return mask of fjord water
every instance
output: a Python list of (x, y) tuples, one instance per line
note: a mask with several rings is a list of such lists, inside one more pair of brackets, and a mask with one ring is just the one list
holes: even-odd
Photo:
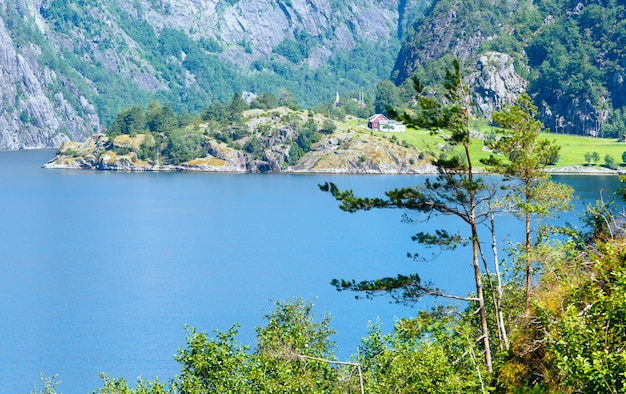
[[(330, 180), (361, 195), (382, 195), (383, 190), (422, 183), (423, 176), (251, 175), (175, 173), (123, 173), (41, 169), (41, 165), (51, 158), (53, 151), (0, 152), (0, 386), (4, 392), (25, 393), (38, 386), (40, 374), (60, 376), (58, 390), (66, 394), (90, 392), (101, 385), (98, 372), (134, 383), (137, 377), (169, 379), (181, 371), (172, 356), (185, 345), (185, 323), (202, 331), (227, 330), (235, 322), (241, 323), (239, 342), (254, 345), (255, 327), (263, 325), (263, 315), (272, 310), (272, 301), (300, 297), (313, 302), (317, 316), (331, 313), (339, 358), (355, 354), (360, 338), (366, 335), (368, 322), (379, 318), (386, 330), (391, 328), (395, 317), (414, 316), (416, 309), (390, 304), (387, 299), (355, 300), (352, 294), (338, 293), (328, 284), (332, 278), (366, 279), (415, 271), (450, 292), (466, 293), (472, 290), (470, 267), (459, 254), (419, 265), (406, 258), (406, 253), (415, 249), (409, 237), (423, 228), (401, 223), (402, 212), (391, 210), (350, 214), (340, 211), (332, 197), (319, 191), (317, 185)], [(558, 179), (573, 184), (581, 198), (577, 205), (597, 199), (601, 189), (606, 197), (618, 185), (615, 176), (571, 176)], [(520, 222), (510, 219), (507, 229), (511, 234), (523, 228)], [(447, 218), (440, 218), (432, 225), (447, 226)]]

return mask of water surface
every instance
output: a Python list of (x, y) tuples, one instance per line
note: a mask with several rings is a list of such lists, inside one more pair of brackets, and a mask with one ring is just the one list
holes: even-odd
[[(466, 293), (472, 290), (471, 270), (463, 254), (447, 255), (432, 263), (417, 264), (406, 258), (407, 251), (415, 251), (409, 236), (425, 228), (401, 223), (401, 212), (393, 210), (349, 214), (340, 211), (330, 195), (319, 192), (317, 184), (330, 180), (361, 195), (381, 195), (384, 190), (423, 182), (422, 176), (246, 175), (175, 173), (120, 173), (71, 170), (47, 170), (39, 167), (55, 153), (51, 151), (0, 152), (0, 387), (10, 393), (27, 393), (38, 383), (40, 373), (59, 374), (61, 393), (88, 393), (100, 386), (99, 371), (134, 382), (137, 377), (169, 379), (181, 370), (172, 357), (185, 343), (185, 323), (203, 331), (226, 330), (235, 322), (241, 323), (239, 342), (253, 344), (256, 327), (263, 325), (262, 317), (272, 309), (272, 301), (300, 297), (314, 302), (317, 315), (332, 314), (338, 357), (345, 358), (354, 353), (361, 337), (366, 335), (368, 322), (380, 318), (384, 328), (391, 329), (395, 317), (414, 316), (416, 309), (390, 304), (386, 298), (369, 301), (355, 300), (351, 294), (337, 292), (328, 284), (332, 278), (365, 279), (415, 272), (451, 292)], [(599, 189), (609, 192), (615, 187), (616, 177), (573, 177), (558, 178), (573, 183), (584, 199), (596, 199)], [(511, 219), (503, 238), (522, 230), (524, 225)], [(445, 218), (437, 218), (429, 226), (459, 226)]]

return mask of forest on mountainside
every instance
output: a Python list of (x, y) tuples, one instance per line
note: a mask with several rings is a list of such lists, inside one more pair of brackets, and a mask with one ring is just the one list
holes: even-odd
[(408, 20), (421, 12), (424, 2), (355, 0), (340, 2), (321, 0), (314, 1), (208, 2), (203, 5), (186, 0), (124, 2), (84, 0), (17, 1), (7, 0), (0, 7), (1, 50), (8, 55), (0, 59), (0, 65), (6, 71), (0, 80), (4, 95), (0, 120), (0, 148), (58, 146), (66, 140), (80, 140), (109, 126), (122, 109), (132, 105), (147, 105), (152, 99), (169, 104), (176, 112), (196, 113), (215, 99), (225, 103), (235, 90), (254, 93), (268, 92), (278, 96), (290, 93), (302, 107), (310, 107), (332, 98), (339, 92), (343, 96), (371, 93), (376, 83), (388, 76)]
[(488, 52), (506, 53), (513, 58), (516, 73), (527, 81), (527, 90), (539, 109), (541, 120), (554, 132), (621, 138), (626, 126), (624, 80), (625, 10), (622, 1), (516, 0), (504, 2), (484, 0), (455, 1), (451, 0), (383, 3), (361, 0), (348, 3), (320, 0), (310, 4), (301, 1), (221, 2), (200, 8), (187, 0), (163, 2), (140, 1), (129, 3), (87, 0), (7, 1), (0, 7), (2, 44), (7, 55), (2, 61), (4, 95), (0, 120), (3, 132), (0, 143), (3, 148), (58, 146), (64, 141), (82, 139), (111, 125), (117, 113), (130, 105), (146, 105), (153, 100), (168, 103), (176, 112), (196, 113), (215, 100), (226, 103), (234, 90), (292, 95), (301, 107), (310, 108), (339, 94), (343, 97), (373, 96), (377, 84), (390, 78), (399, 86), (414, 74), (427, 83), (442, 78), (445, 64), (458, 57), (469, 70), (477, 67), (477, 58)]
[(543, 122), (554, 132), (621, 138), (625, 132), (624, 109), (626, 102), (625, 78), (626, 54), (623, 49), (626, 42), (625, 2), (616, 0), (596, 1), (544, 0), (535, 1), (521, 0), (503, 2), (484, 0), (462, 1), (443, 0), (436, 2), (411, 26), (397, 60), (392, 77), (398, 85), (415, 74), (427, 82), (442, 77), (443, 65), (458, 56), (470, 68), (478, 55), (490, 50), (505, 53), (515, 58), (515, 71), (529, 82), (527, 91), (533, 98)]

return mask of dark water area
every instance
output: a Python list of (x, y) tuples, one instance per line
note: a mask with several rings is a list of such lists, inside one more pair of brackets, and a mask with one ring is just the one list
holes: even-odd
[[(26, 393), (38, 386), (40, 374), (60, 376), (58, 390), (66, 394), (91, 392), (101, 385), (98, 372), (134, 383), (137, 377), (166, 380), (181, 372), (172, 355), (185, 345), (185, 323), (202, 331), (227, 330), (235, 321), (241, 324), (238, 341), (254, 345), (255, 327), (264, 325), (263, 316), (272, 310), (272, 301), (300, 297), (315, 303), (316, 315), (332, 314), (338, 357), (345, 359), (355, 353), (361, 337), (366, 336), (368, 322), (380, 319), (385, 330), (391, 330), (395, 318), (414, 316), (418, 308), (432, 305), (432, 299), (412, 308), (390, 304), (388, 299), (355, 300), (352, 294), (338, 293), (329, 284), (333, 278), (366, 279), (416, 272), (449, 292), (466, 293), (472, 290), (471, 272), (463, 251), (420, 265), (406, 258), (406, 252), (415, 251), (409, 237), (425, 228), (401, 223), (402, 212), (393, 210), (347, 213), (338, 210), (336, 201), (318, 190), (317, 184), (330, 180), (361, 195), (381, 195), (385, 190), (424, 182), (421, 176), (296, 175), (250, 175), (170, 173), (122, 173), (41, 169), (41, 165), (54, 155), (53, 151), (0, 152), (0, 386), (4, 392)], [(555, 179), (575, 186), (579, 197), (578, 206), (610, 194), (617, 186), (616, 176), (565, 176)], [(514, 237), (524, 224), (508, 217), (506, 237)], [(427, 226), (453, 228), (459, 225), (448, 218), (435, 218)], [(576, 213), (567, 216), (575, 222)]]

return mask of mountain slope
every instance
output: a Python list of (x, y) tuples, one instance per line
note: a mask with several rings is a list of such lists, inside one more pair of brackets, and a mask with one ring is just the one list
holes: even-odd
[(376, 82), (388, 76), (398, 49), (402, 32), (407, 20), (418, 14), (425, 2), (357, 0), (342, 1), (332, 0), (140, 0), (129, 2), (114, 0), (0, 0), (0, 60), (3, 100), (0, 115), (0, 149), (58, 146), (66, 140), (81, 140), (108, 125), (120, 110), (133, 104), (146, 104), (152, 99), (170, 102), (176, 111), (197, 112), (214, 100), (228, 100), (235, 90), (292, 95), (302, 105), (313, 105), (336, 94), (360, 90), (372, 91)]
[(415, 21), (398, 55), (393, 74), (396, 83), (400, 84), (414, 73), (425, 79), (441, 76), (440, 70), (449, 65), (450, 56), (458, 57), (471, 69), (476, 67), (477, 59), (487, 51), (495, 51), (507, 54), (514, 59), (517, 73), (526, 78), (529, 92), (539, 108), (542, 121), (554, 131), (595, 136), (622, 137), (626, 130), (624, 111), (626, 92), (625, 80), (626, 54), (623, 50), (626, 39), (626, 12), (623, 2), (608, 0), (596, 1), (544, 0), (535, 1), (521, 0), (496, 1), (490, 0), (438, 0)]

